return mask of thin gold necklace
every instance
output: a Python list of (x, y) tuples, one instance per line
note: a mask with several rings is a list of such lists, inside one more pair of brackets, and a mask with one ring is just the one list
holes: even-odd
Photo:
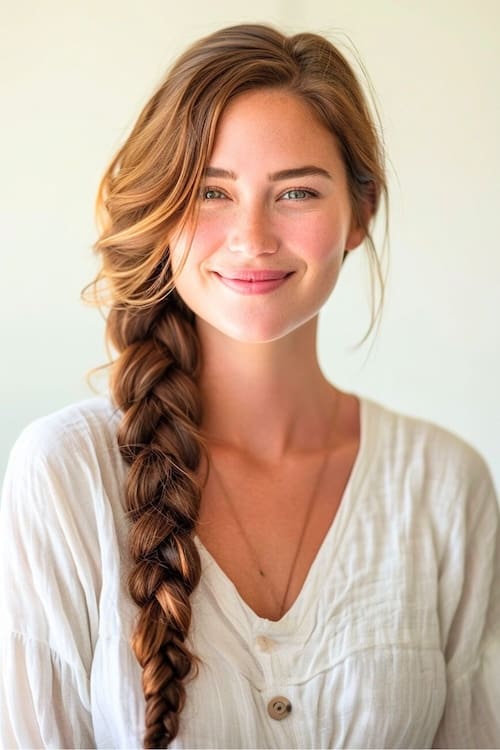
[[(312, 512), (330, 457), (328, 449), (317, 474), (307, 506), (305, 516), (300, 535), (288, 576), (283, 596), (281, 598), (269, 580), (269, 588), (278, 610), (278, 620), (283, 616), (290, 587), (299, 557), (305, 535), (308, 528)], [(253, 546), (236, 511), (234, 504), (217, 467), (212, 460), (210, 465), (214, 473), (227, 505), (231, 511), (260, 577), (268, 578), (261, 564)], [(331, 427), (328, 433), (327, 442), (331, 435), (336, 421), (338, 408), (339, 396), (337, 396), (331, 419)]]

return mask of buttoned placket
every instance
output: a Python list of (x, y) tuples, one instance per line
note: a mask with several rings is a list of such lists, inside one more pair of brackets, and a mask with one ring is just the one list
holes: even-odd
[(296, 725), (297, 716), (300, 712), (300, 706), (294, 706), (288, 682), (291, 670), (287, 662), (287, 654), (291, 652), (287, 646), (287, 635), (289, 638), (299, 623), (294, 624), (288, 616), (286, 622), (274, 623), (263, 621), (254, 624), (254, 629), (251, 650), (261, 670), (263, 679), (263, 688), (261, 694), (263, 707), (267, 721), (278, 724), (274, 730), (283, 732), (290, 747), (297, 747)]

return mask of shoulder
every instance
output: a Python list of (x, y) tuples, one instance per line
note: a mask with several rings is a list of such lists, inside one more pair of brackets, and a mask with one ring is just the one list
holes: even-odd
[(25, 548), (29, 558), (40, 558), (40, 571), (45, 570), (50, 561), (61, 560), (65, 553), (67, 570), (83, 566), (83, 560), (94, 571), (91, 577), (97, 580), (99, 567), (97, 561), (99, 545), (105, 543), (110, 544), (118, 524), (123, 525), (123, 492), (127, 466), (121, 457), (116, 439), (116, 429), (121, 418), (108, 399), (96, 398), (77, 403), (34, 421), (24, 429), (11, 451), (4, 480), (0, 508), (0, 531), (3, 542), (12, 551), (12, 538), (16, 538), (15, 555)]
[(4, 483), (4, 501), (9, 494), (20, 498), (29, 498), (32, 503), (36, 497), (45, 502), (48, 495), (69, 499), (79, 492), (87, 496), (101, 493), (102, 488), (109, 489), (108, 494), (116, 495), (122, 485), (125, 469), (116, 440), (116, 432), (120, 419), (120, 414), (107, 398), (93, 398), (69, 406), (34, 421), (24, 429), (13, 446), (8, 463)]
[(486, 481), (491, 482), (489, 468), (480, 453), (464, 439), (451, 431), (431, 421), (401, 413), (368, 399), (361, 399), (366, 441), (374, 458), (386, 465), (390, 464), (401, 471), (417, 473), (425, 480), (451, 485), (462, 484), (473, 486)]
[(35, 420), (26, 427), (21, 433), (13, 448), (13, 454), (27, 450), (38, 457), (49, 457), (58, 449), (69, 451), (86, 443), (95, 443), (103, 447), (112, 445), (119, 420), (119, 413), (112, 405), (109, 399), (101, 397), (86, 400), (72, 404), (48, 415)]
[(454, 433), (432, 422), (396, 412), (372, 401), (362, 400), (362, 424), (365, 428), (363, 454), (359, 492), (367, 498), (366, 511), (377, 519), (376, 527), (377, 540), (385, 550), (394, 549), (395, 539), (398, 549), (404, 548), (405, 557), (411, 560), (411, 569), (418, 572), (422, 580), (438, 570), (446, 609), (441, 612), (441, 622), (449, 625), (452, 599), (459, 596), (469, 566), (480, 565), (491, 577), (495, 547), (498, 543), (499, 509), (497, 496), (488, 466), (476, 449)]
[(125, 470), (115, 438), (119, 418), (108, 399), (91, 399), (67, 407), (33, 422), (22, 431), (11, 452), (4, 480), (0, 514), (0, 604), (7, 613), (1, 627), (47, 644), (64, 660), (71, 664), (81, 663), (85, 671), (90, 668), (99, 619), (99, 599), (105, 581), (114, 582), (119, 574), (121, 542), (125, 539), (126, 525), (122, 504)]
[(498, 523), (498, 501), (490, 470), (480, 453), (460, 436), (430, 421), (402, 414), (364, 398), (362, 402), (362, 431), (364, 478), (370, 485), (372, 495), (376, 494), (388, 512), (398, 512), (402, 517), (417, 519), (425, 523), (430, 520), (435, 529), (441, 529), (443, 540), (460, 527), (460, 536), (467, 535), (476, 524), (495, 529)]
[(89, 457), (100, 453), (110, 455), (116, 454), (116, 432), (121, 415), (112, 405), (109, 399), (102, 397), (85, 400), (65, 407), (53, 413), (35, 420), (24, 429), (13, 446), (10, 457), (10, 465), (29, 457), (30, 462), (59, 463), (66, 459), (77, 461), (82, 455)]

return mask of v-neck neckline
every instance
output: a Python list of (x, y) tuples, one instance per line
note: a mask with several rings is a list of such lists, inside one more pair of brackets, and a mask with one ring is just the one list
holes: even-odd
[(226, 606), (237, 616), (238, 611), (243, 611), (252, 625), (265, 627), (268, 632), (275, 630), (281, 632), (291, 630), (296, 631), (299, 622), (302, 618), (299, 613), (307, 608), (301, 606), (307, 594), (307, 590), (311, 588), (321, 566), (322, 559), (327, 555), (330, 548), (334, 546), (338, 555), (346, 527), (357, 496), (353, 489), (362, 465), (367, 448), (368, 415), (369, 403), (367, 399), (359, 397), (360, 431), (359, 447), (341, 497), (337, 511), (322, 540), (298, 594), (291, 606), (279, 620), (272, 620), (258, 615), (240, 594), (236, 586), (211, 554), (196, 534), (194, 538), (202, 560), (202, 575), (206, 578), (209, 571), (213, 576), (218, 598), (223, 598)]

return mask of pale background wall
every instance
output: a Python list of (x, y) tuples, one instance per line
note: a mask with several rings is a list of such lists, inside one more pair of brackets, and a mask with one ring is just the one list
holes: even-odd
[(500, 149), (500, 54), (498, 40), (500, 4), (497, 0), (267, 0), (220, 0), (216, 3), (162, 0), (18, 0), (4, 4), (2, 27), (2, 171), (0, 207), (2, 214), (2, 259), (0, 279), (1, 353), (0, 476), (15, 435), (31, 419), (90, 394), (83, 377), (86, 370), (104, 361), (101, 317), (79, 303), (79, 291), (95, 272), (90, 247), (95, 238), (93, 200), (101, 172), (170, 61), (191, 40), (220, 26), (243, 21), (268, 21), (292, 31), (310, 29), (338, 38), (338, 32), (347, 33), (354, 41), (375, 85), (389, 152), (392, 204), (390, 225), (392, 261), (383, 323), (369, 357), (367, 345), (354, 354), (349, 348), (362, 336), (368, 321), (362, 254), (352, 257), (322, 321), (320, 336), (321, 356), (327, 373), (339, 386), (368, 395), (398, 409), (434, 420), (461, 434), (486, 456), (500, 488), (500, 355), (499, 336), (500, 258), (496, 229), (500, 212)]

